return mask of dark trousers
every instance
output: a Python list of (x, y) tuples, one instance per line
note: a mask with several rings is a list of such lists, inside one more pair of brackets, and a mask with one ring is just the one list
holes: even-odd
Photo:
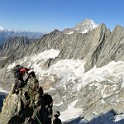
[(20, 77), (15, 78), (13, 90), (13, 93), (15, 93), (18, 89), (24, 85), (24, 82), (23, 77), (20, 76)]

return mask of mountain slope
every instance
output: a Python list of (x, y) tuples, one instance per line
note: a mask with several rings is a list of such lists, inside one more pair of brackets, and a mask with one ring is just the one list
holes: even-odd
[[(19, 53), (17, 57), (15, 54), (10, 54), (11, 58), (14, 58), (15, 61), (20, 55), (22, 58), (23, 51), (25, 51), (25, 55), (29, 55), (33, 53), (36, 53), (41, 52), (45, 50), (52, 49), (59, 49), (60, 51), (59, 58), (56, 58), (55, 62), (56, 61), (60, 59), (66, 59), (64, 58), (71, 59), (86, 59), (86, 60), (91, 57), (95, 49), (97, 49), (98, 46), (101, 42), (101, 44), (106, 41), (106, 37), (107, 39), (110, 34), (110, 31), (108, 30), (104, 24), (102, 24), (95, 29), (86, 34), (81, 34), (76, 32), (72, 34), (68, 35), (69, 34), (64, 34), (64, 33), (57, 30), (54, 31), (50, 33), (45, 35), (40, 39), (36, 42), (31, 44), (30, 46), (23, 49), (20, 48), (18, 49)], [(10, 62), (13, 62), (13, 60), (11, 61), (9, 57), (9, 61), (8, 62), (8, 58), (5, 59), (5, 60), (7, 63)], [(13, 52), (16, 53), (16, 51)], [(100, 51), (102, 48), (101, 46), (101, 48)]]
[[(48, 60), (56, 58), (59, 54), (59, 51), (53, 50), (49, 50), (51, 51), (45, 51), (39, 54), (33, 55), (35, 56), (25, 58), (16, 62), (11, 65), (8, 66), (8, 72), (17, 63), (22, 63), (22, 64), (26, 63), (28, 67), (31, 67), (35, 71), (37, 76), (40, 81), (40, 85), (42, 86), (44, 90), (48, 91), (53, 97), (54, 101), (54, 109), (60, 110), (61, 112), (61, 117), (62, 121), (67, 121), (65, 120), (75, 118), (79, 116), (83, 116), (85, 119), (90, 120), (95, 117), (95, 116), (110, 110), (113, 109), (118, 113), (122, 113), (124, 109), (123, 106), (124, 82), (124, 78), (123, 80), (124, 74), (123, 70), (124, 66), (124, 62), (112, 62), (107, 65), (102, 67), (103, 68), (97, 68), (95, 67), (89, 71), (85, 72), (84, 69), (85, 61), (79, 60), (68, 59), (64, 60), (60, 60), (56, 63), (52, 65), (49, 67), (46, 65), (48, 61)], [(66, 119), (64, 117), (65, 113), (67, 113), (71, 116), (66, 117)], [(76, 114), (70, 114), (74, 112)]]
[[(53, 96), (54, 102), (54, 108), (61, 111), (61, 117), (63, 121), (66, 121), (73, 118), (83, 117), (87, 120), (90, 120), (100, 114), (113, 110), (118, 114), (124, 111), (124, 77), (124, 60), (123, 62), (124, 53), (123, 49), (124, 43), (124, 27), (117, 26), (111, 33), (104, 23), (94, 29), (86, 33), (80, 33), (76, 31), (73, 33), (67, 34), (63, 32), (56, 30), (50, 33), (45, 35), (37, 41), (25, 46), (24, 48), (20, 47), (16, 49), (0, 62), (1, 67), (0, 73), (1, 81), (0, 86), (9, 91), (9, 87), (10, 83), (4, 83), (8, 81), (12, 82), (13, 78), (12, 79), (11, 69), (17, 64), (21, 64), (27, 67), (31, 67), (36, 73), (36, 75), (40, 82), (41, 86)], [(64, 117), (65, 113), (70, 116)], [(70, 113), (74, 113), (73, 115)]]

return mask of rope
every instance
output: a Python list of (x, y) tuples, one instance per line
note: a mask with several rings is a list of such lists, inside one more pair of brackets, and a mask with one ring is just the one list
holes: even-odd
[(35, 114), (34, 103), (33, 105), (33, 109), (36, 117), (39, 123), (40, 124), (42, 124), (38, 117), (36, 113)]
[[(34, 103), (32, 103), (33, 105), (33, 110), (36, 118), (39, 123), (40, 124), (42, 124), (38, 117), (36, 112), (35, 111), (34, 107)], [(32, 100), (33, 101), (31, 93), (30, 92), (30, 97), (31, 95), (30, 100)]]

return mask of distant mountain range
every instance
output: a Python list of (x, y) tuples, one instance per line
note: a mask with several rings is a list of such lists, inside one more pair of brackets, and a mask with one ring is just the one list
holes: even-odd
[[(16, 30), (14, 31), (6, 29), (0, 26), (0, 43), (5, 42), (8, 38), (18, 36), (22, 36), (26, 37), (30, 39), (37, 39), (43, 36), (44, 33), (38, 32), (22, 31), (16, 31)], [(90, 19), (86, 19), (84, 20), (76, 25), (76, 26), (72, 28), (68, 28), (63, 31), (65, 34), (70, 34), (75, 32), (82, 33), (86, 33), (94, 29), (99, 25), (97, 24), (92, 20)]]
[(39, 32), (35, 32), (21, 31), (11, 31), (4, 28), (0, 26), (0, 43), (3, 42), (5, 42), (8, 38), (18, 36), (22, 36), (26, 37), (30, 39), (37, 39), (41, 37), (42, 37), (43, 33)]

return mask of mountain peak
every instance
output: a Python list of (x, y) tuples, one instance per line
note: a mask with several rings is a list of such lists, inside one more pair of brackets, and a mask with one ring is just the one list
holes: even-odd
[(86, 33), (94, 29), (99, 25), (97, 24), (92, 20), (90, 19), (86, 19), (76, 25), (76, 27), (74, 27), (75, 30), (81, 33)]
[(87, 22), (92, 23), (96, 23), (91, 19), (87, 18), (85, 19), (80, 23), (86, 23)]
[(88, 19), (85, 19), (81, 22), (77, 24), (74, 28), (69, 29), (69, 28), (64, 30), (64, 33), (69, 34), (74, 33), (74, 31), (81, 33), (86, 33), (94, 29), (99, 25), (97, 24), (92, 20), (87, 18)]

